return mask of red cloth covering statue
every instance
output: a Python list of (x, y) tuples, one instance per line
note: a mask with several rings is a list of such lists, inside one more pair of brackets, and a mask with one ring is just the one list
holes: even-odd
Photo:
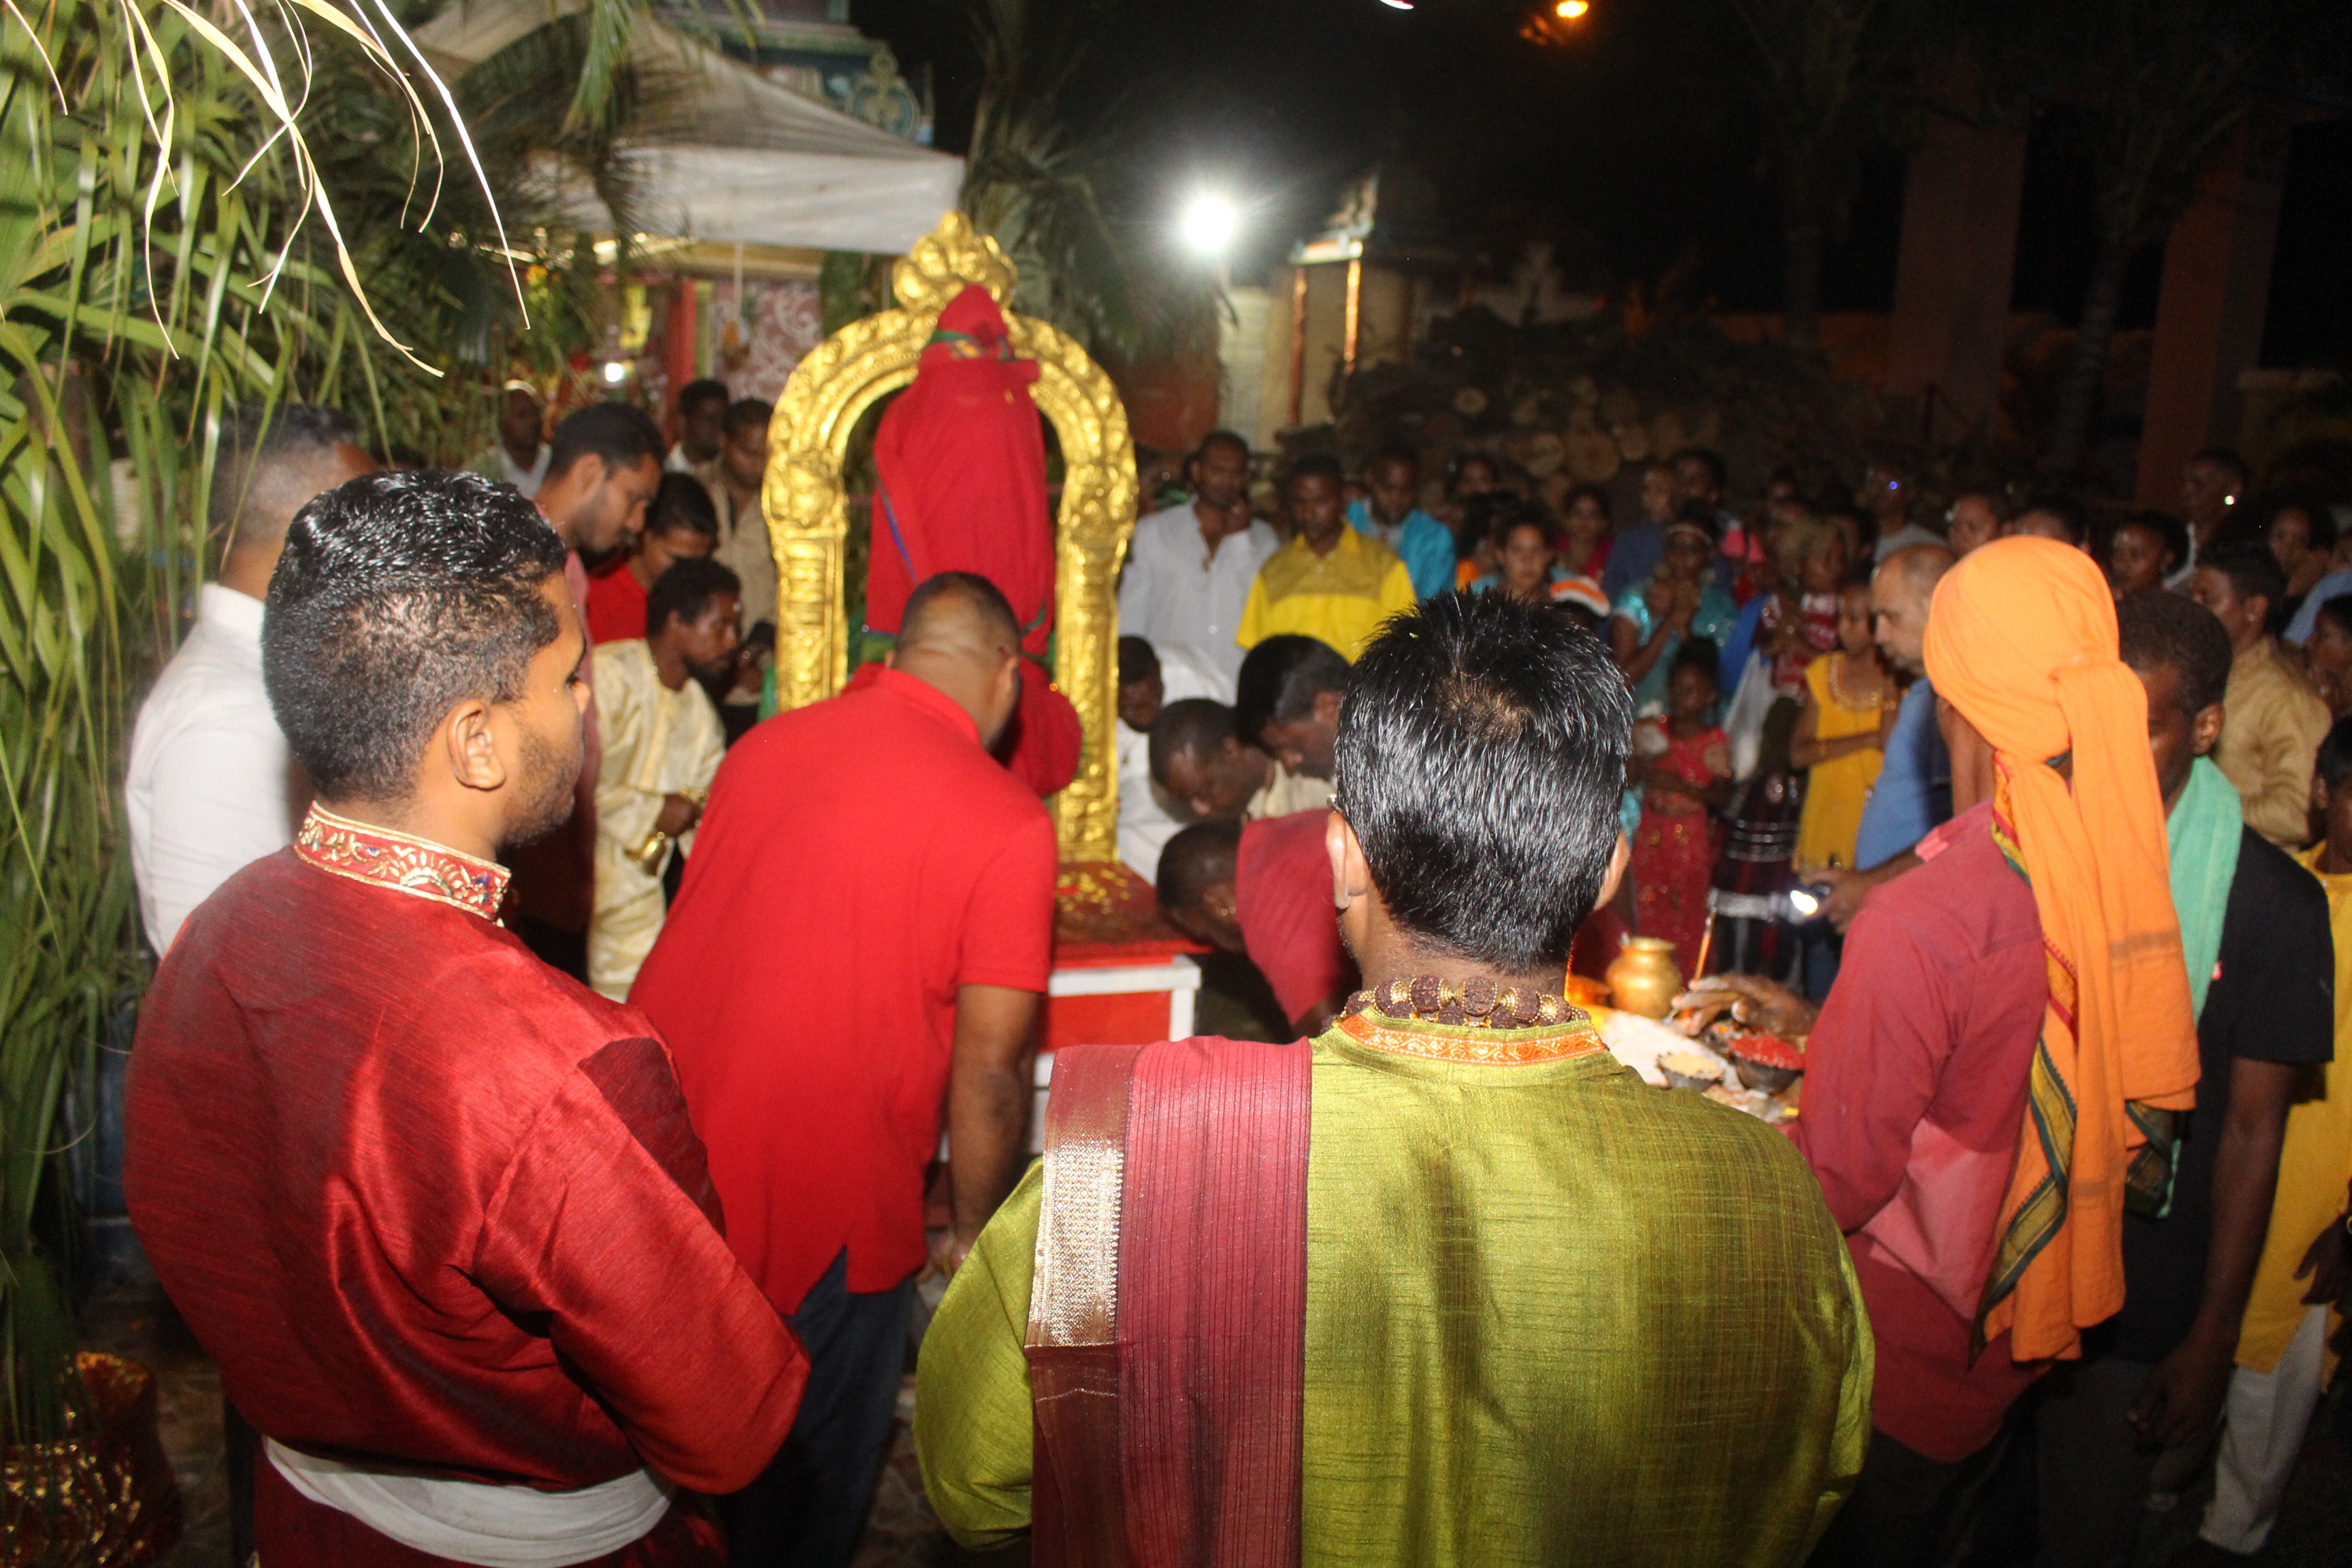
[(1055, 555), (1042, 427), (1029, 388), (1039, 375), (1037, 363), (1014, 357), (1003, 315), (985, 289), (968, 285), (940, 313), (933, 337), (921, 353), (916, 381), (885, 413), (874, 446), (879, 484), (873, 519), (866, 614), (867, 630), (895, 636), (908, 598), (919, 584), (941, 572), (962, 571), (986, 577), (1006, 595), (1021, 623), (1027, 659), (1020, 708), (997, 752), (1015, 777), (1043, 797), (1059, 791), (1076, 775), (1083, 736), (1075, 709), (1051, 683), (1044, 662), (1054, 626)]

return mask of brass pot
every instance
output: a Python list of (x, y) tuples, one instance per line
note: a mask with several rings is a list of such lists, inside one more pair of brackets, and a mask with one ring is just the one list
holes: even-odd
[(1684, 980), (1673, 959), (1674, 943), (1662, 938), (1636, 937), (1628, 939), (1624, 949), (1606, 971), (1612, 1004), (1618, 1010), (1661, 1020), (1670, 1012), (1673, 1000), (1683, 989)]
[(0, 1452), (5, 1488), (0, 1490), (0, 1568), (135, 1568), (158, 1562), (178, 1542), (182, 1526), (181, 1500), (175, 1479), (161, 1444), (155, 1377), (146, 1367), (125, 1358), (85, 1351), (77, 1356), (80, 1384), (68, 1398), (68, 1436), (56, 1441), (9, 1446)]

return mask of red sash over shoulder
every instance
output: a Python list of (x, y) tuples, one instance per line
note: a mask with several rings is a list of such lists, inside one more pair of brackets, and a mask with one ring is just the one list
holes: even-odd
[(1045, 1187), (1026, 1342), (1034, 1407), (1034, 1559), (1040, 1568), (1285, 1568), (1299, 1562), (1309, 1048), (1200, 1037), (1144, 1047), (1076, 1047), (1060, 1053), (1045, 1121)]

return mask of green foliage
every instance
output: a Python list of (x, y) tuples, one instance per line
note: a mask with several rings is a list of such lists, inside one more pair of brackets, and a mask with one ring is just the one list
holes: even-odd
[[(254, 15), (161, 0), (54, 0), (0, 18), (0, 1442), (56, 1433), (70, 1333), (68, 1288), (37, 1220), (60, 1206), (62, 1130), (90, 1121), (64, 1109), (93, 1081), (94, 1042), (142, 980), (120, 794), (131, 699), (168, 653), (208, 554), (202, 520), (223, 412), (236, 405), (313, 400), (344, 406), (381, 449), (403, 445), (452, 461), (489, 431), (491, 385), (516, 352), (555, 363), (588, 336), (597, 269), (583, 244), (551, 244), (529, 205), (527, 149), (538, 144), (604, 178), (614, 119), (633, 101), (617, 47), (643, 0), (593, 0), (584, 19), (528, 37), (469, 79), (484, 168), (512, 188), (497, 205), (467, 164), (476, 151), (379, 8), (310, 0)], [(539, 330), (526, 335), (512, 260), (524, 269)]]

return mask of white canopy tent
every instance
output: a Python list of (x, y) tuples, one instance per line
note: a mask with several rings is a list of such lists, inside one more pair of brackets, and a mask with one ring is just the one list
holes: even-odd
[[(636, 22), (630, 59), (655, 87), (652, 108), (623, 130), (618, 154), (637, 194), (637, 225), (649, 234), (709, 242), (904, 254), (958, 204), (962, 160), (913, 144), (774, 83), (701, 41), (648, 15)], [(551, 18), (580, 10), (582, 0), (461, 0), (413, 34), (430, 63), (451, 80)], [(567, 216), (587, 228), (609, 232), (614, 218), (585, 180), (557, 174), (557, 195)]]

